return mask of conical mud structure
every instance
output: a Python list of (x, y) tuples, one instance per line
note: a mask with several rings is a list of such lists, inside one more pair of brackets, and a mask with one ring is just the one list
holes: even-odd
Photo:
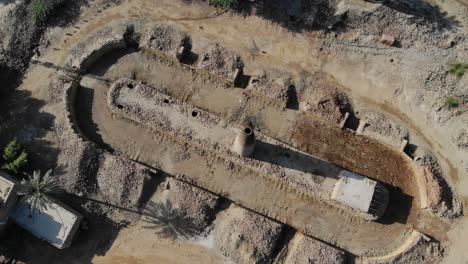
[(255, 143), (256, 141), (254, 132), (251, 124), (247, 124), (243, 126), (238, 134), (235, 139), (231, 150), (243, 157), (245, 157), (250, 156), (253, 152), (255, 147)]

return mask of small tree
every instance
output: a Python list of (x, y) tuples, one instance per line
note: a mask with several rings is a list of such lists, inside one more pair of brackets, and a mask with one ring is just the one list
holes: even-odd
[(2, 167), (2, 168), (15, 174), (19, 174), (22, 169), (27, 165), (28, 161), (28, 155), (27, 153), (23, 151), (18, 157), (18, 158), (14, 160), (15, 161), (9, 163), (5, 163)]
[(17, 174), (27, 165), (28, 161), (28, 154), (23, 150), (21, 145), (18, 143), (16, 139), (14, 139), (8, 144), (4, 150), (3, 154), (3, 158), (5, 162), (1, 168), (9, 171), (15, 174)]
[(57, 178), (52, 175), (52, 170), (48, 170), (42, 177), (40, 171), (34, 171), (33, 175), (28, 177), (27, 179), (23, 179), (20, 183), (18, 194), (24, 196), (20, 199), (29, 205), (31, 209), (40, 209), (45, 207), (45, 203), (49, 200), (48, 195), (56, 194), (60, 190)]
[(20, 154), (22, 149), (21, 145), (18, 143), (16, 139), (10, 141), (4, 150), (3, 157), (6, 162), (11, 162), (15, 160)]

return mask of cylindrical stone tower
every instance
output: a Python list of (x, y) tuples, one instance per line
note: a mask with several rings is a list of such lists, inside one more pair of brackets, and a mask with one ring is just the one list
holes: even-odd
[(236, 137), (233, 144), (232, 149), (233, 151), (243, 157), (245, 157), (249, 156), (253, 153), (255, 145), (255, 141), (256, 141), (254, 132), (252, 127), (249, 123), (241, 128), (241, 130)]

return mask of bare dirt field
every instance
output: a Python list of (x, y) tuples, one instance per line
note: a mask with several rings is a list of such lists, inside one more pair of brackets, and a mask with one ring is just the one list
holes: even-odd
[[(467, 73), (459, 78), (448, 73), (449, 64), (456, 61), (467, 62), (468, 6), (462, 1), (387, 1), (379, 2), (352, 0), (307, 2), (301, 1), (243, 1), (235, 11), (218, 8), (201, 1), (97, 0), (70, 5), (57, 1), (57, 7), (76, 11), (68, 22), (51, 21), (50, 25), (27, 28), (38, 37), (27, 40), (8, 27), (0, 27), (0, 69), (5, 69), (0, 80), (18, 79), (16, 88), (0, 107), (1, 147), (15, 137), (31, 151), (30, 168), (54, 168), (64, 191), (59, 198), (84, 214), (89, 224), (88, 230), (82, 230), (70, 248), (60, 251), (13, 226), (6, 236), (16, 231), (20, 234), (15, 240), (0, 247), (4, 261), (11, 259), (27, 263), (193, 263), (465, 263), (468, 258), (464, 249), (467, 220), (462, 210), (468, 200)], [(367, 220), (358, 212), (331, 199), (330, 194), (343, 168), (380, 182), (389, 190), (389, 205), (384, 215), (376, 221)], [(239, 157), (230, 150), (240, 125), (247, 121), (253, 125), (257, 139), (255, 152), (249, 157)], [(0, 17), (4, 19), (26, 12), (22, 3), (0, 3)], [(15, 40), (32, 56), (12, 59)], [(448, 97), (457, 100), (457, 107), (447, 105)]]

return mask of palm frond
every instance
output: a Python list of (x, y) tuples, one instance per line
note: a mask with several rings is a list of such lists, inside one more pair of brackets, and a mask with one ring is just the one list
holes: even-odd
[(40, 171), (34, 171), (32, 176), (28, 176), (28, 178), (21, 181), (19, 187), (18, 194), (24, 197), (20, 198), (32, 208), (37, 209), (41, 209), (45, 207), (48, 200), (49, 200), (48, 195), (52, 195), (57, 193), (60, 189), (59, 186), (58, 179), (51, 174), (52, 170), (48, 170), (42, 178)]
[(166, 200), (166, 202), (155, 203), (150, 201), (145, 209), (143, 220), (147, 225), (143, 228), (156, 229), (156, 233), (165, 237), (174, 239), (178, 237), (182, 237), (187, 239), (198, 234), (200, 232), (191, 226), (192, 219), (188, 218), (186, 213), (177, 208), (173, 207), (169, 200)]

